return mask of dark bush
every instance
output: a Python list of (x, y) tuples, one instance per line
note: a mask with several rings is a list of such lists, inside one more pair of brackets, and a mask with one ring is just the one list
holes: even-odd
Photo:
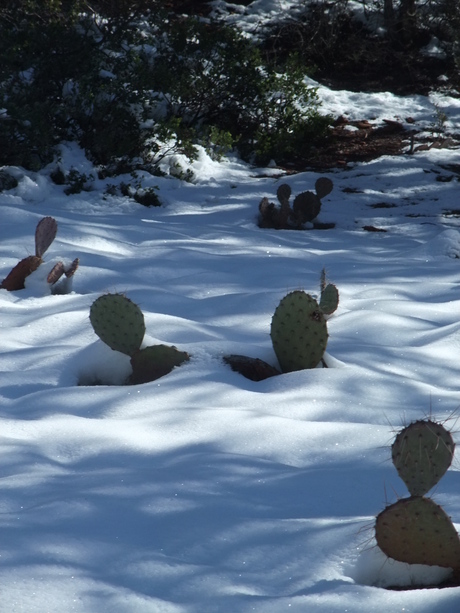
[[(385, 29), (384, 0), (364, 0), (362, 19), (356, 18), (353, 5), (346, 0), (316, 0), (305, 5), (305, 9), (294, 15), (279, 19), (266, 26), (262, 34), (264, 51), (272, 58), (282, 58), (291, 53), (296, 53), (303, 64), (313, 67), (315, 79), (333, 87), (350, 89), (356, 91), (378, 91), (387, 90), (402, 94), (420, 93), (427, 94), (440, 74), (454, 75), (454, 64), (447, 39), (453, 39), (455, 29), (460, 39), (458, 0), (430, 0), (417, 6), (417, 11), (409, 22), (400, 19), (400, 2), (394, 2), (394, 18), (391, 29)], [(448, 53), (445, 58), (424, 56), (422, 50), (429, 42), (432, 35), (437, 35), (443, 42)]]
[(199, 136), (213, 130), (223, 134), (230, 134), (245, 158), (254, 155), (258, 161), (268, 161), (272, 156), (281, 161), (293, 155), (300, 157), (307, 155), (312, 144), (325, 134), (330, 119), (321, 115), (315, 89), (304, 85), (305, 71), (291, 58), (286, 58), (281, 75), (274, 65), (264, 64), (259, 48), (235, 30), (217, 23), (203, 23), (192, 19), (172, 23), (165, 38), (157, 40), (156, 55), (150, 60), (144, 56), (142, 89), (158, 92), (156, 112), (160, 107), (168, 118), (180, 118), (181, 125), (190, 128)]
[(235, 143), (246, 158), (264, 162), (274, 157), (280, 162), (292, 156), (307, 157), (311, 145), (325, 134), (330, 119), (320, 116), (315, 90), (304, 85), (304, 72), (290, 60), (282, 73), (263, 61), (258, 48), (234, 29), (215, 22), (204, 22), (188, 18), (171, 18), (161, 11), (161, 3), (138, 0), (98, 1), (89, 5), (83, 0), (47, 1), (20, 0), (7, 3), (0, 11), (0, 107), (4, 110), (0, 120), (0, 165), (14, 164), (36, 169), (52, 160), (57, 143), (67, 140), (77, 140), (94, 162), (115, 172), (120, 166), (157, 164), (166, 153), (177, 151), (193, 157), (195, 144), (203, 143), (218, 155)]

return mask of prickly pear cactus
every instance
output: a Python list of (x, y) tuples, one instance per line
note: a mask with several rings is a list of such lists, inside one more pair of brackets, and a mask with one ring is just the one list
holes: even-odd
[(287, 227), (291, 211), (290, 207), (289, 200), (291, 193), (291, 187), (287, 184), (283, 184), (278, 187), (277, 192), (277, 197), (280, 203), (280, 209), (276, 212), (278, 212), (278, 220), (277, 222), (281, 228)]
[(189, 359), (189, 355), (185, 352), (181, 352), (175, 346), (156, 345), (140, 349), (145, 333), (144, 317), (139, 307), (124, 295), (120, 294), (106, 294), (98, 298), (92, 305), (90, 311), (90, 319), (96, 335), (112, 349), (130, 356), (131, 360), (132, 373), (127, 384), (138, 384), (153, 381), (170, 372), (175, 367)]
[(131, 360), (131, 364), (133, 371), (128, 383), (132, 384), (139, 384), (155, 380), (167, 374), (172, 371), (174, 367), (179, 366), (184, 362), (189, 360), (189, 355), (185, 352), (179, 351), (175, 346), (158, 345), (147, 347), (133, 354)]
[(402, 499), (388, 507), (377, 516), (375, 530), (377, 543), (382, 551), (389, 557), (399, 561), (411, 564), (423, 564), (458, 569), (460, 568), (460, 542), (459, 537), (452, 522), (443, 509), (430, 499), (417, 496)]
[(42, 219), (37, 225), (35, 233), (35, 255), (40, 258), (42, 258), (44, 254), (55, 239), (57, 232), (57, 221), (52, 217), (49, 216)]
[(399, 475), (403, 480), (412, 496), (422, 496), (435, 486), (448, 469), (452, 462), (455, 446), (452, 436), (442, 425), (430, 420), (421, 420), (412, 423), (401, 431), (397, 436), (392, 446), (392, 457), (393, 463)]
[(445, 473), (452, 462), (455, 445), (450, 433), (441, 425), (431, 420), (426, 419), (414, 422), (405, 428), (397, 435), (392, 447), (393, 463), (409, 489), (411, 496), (400, 500), (384, 509), (376, 518), (375, 535), (378, 546), (389, 557), (401, 562), (453, 568), (455, 578), (460, 579), (460, 539), (452, 522), (443, 509), (432, 500), (423, 496), (434, 486)]
[(330, 315), (335, 312), (338, 307), (339, 301), (339, 293), (337, 287), (333, 284), (328, 284), (321, 292), (319, 306), (325, 315)]
[(35, 255), (27, 256), (17, 263), (1, 283), (0, 287), (9, 291), (21, 290), (25, 288), (25, 279), (43, 263), (42, 257), (53, 241), (57, 232), (57, 223), (54, 218), (49, 216), (40, 220), (35, 231)]
[(333, 184), (332, 180), (326, 177), (321, 177), (316, 181), (315, 186), (315, 190), (317, 195), (319, 199), (321, 199), (328, 195), (333, 190)]
[(289, 201), (291, 194), (291, 187), (287, 184), (281, 184), (277, 190), (277, 196), (280, 206), (278, 207), (264, 196), (259, 204), (259, 226), (278, 229), (283, 229), (294, 228), (301, 229), (303, 224), (309, 222), (313, 222), (313, 227), (326, 229), (324, 228), (334, 227), (335, 224), (321, 224), (315, 221), (320, 212), (321, 206), (321, 199), (329, 194), (333, 188), (333, 183), (329, 178), (321, 177), (315, 182), (315, 193), (311, 191), (305, 191), (300, 193), (295, 197), (291, 208)]
[(278, 187), (277, 192), (277, 197), (281, 205), (285, 203), (289, 203), (289, 199), (291, 195), (291, 187), (287, 184), (282, 184)]
[(296, 196), (293, 202), (293, 212), (298, 224), (300, 225), (304, 223), (313, 221), (319, 214), (321, 209), (321, 201), (317, 194), (309, 191), (305, 191)]
[(90, 320), (95, 332), (103, 342), (104, 342), (112, 349), (131, 356), (140, 348), (145, 332), (144, 316), (138, 306), (125, 296), (121, 294), (107, 294), (99, 297), (92, 305), (90, 311)]
[(283, 298), (274, 313), (271, 324), (271, 337), (274, 349), (283, 372), (289, 372), (304, 369), (315, 368), (322, 359), (328, 340), (327, 324), (322, 311), (314, 298), (302, 291), (293, 291)]
[(47, 277), (47, 283), (49, 284), (52, 294), (66, 294), (71, 293), (74, 275), (79, 266), (79, 258), (75, 258), (71, 264), (67, 266), (61, 261), (57, 262), (53, 268), (52, 268)]
[(339, 301), (339, 293), (337, 287), (333, 284), (327, 282), (326, 271), (324, 267), (321, 272), (320, 279), (320, 292), (321, 292), (319, 305), (321, 309), (325, 315), (330, 315), (335, 312), (338, 307)]

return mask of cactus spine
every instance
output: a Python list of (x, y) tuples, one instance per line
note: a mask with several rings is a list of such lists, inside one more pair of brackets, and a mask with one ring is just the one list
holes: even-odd
[(146, 331), (143, 313), (138, 306), (125, 296), (121, 294), (106, 294), (96, 299), (93, 303), (90, 310), (90, 320), (96, 335), (113, 350), (126, 354), (131, 358), (132, 373), (129, 379), (128, 384), (136, 384), (152, 381), (170, 372), (175, 367), (189, 359), (189, 355), (172, 346), (156, 345), (141, 349), (142, 342)]

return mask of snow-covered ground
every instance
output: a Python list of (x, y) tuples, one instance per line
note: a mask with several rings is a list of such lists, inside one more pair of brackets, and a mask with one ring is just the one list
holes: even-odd
[[(284, 177), (278, 168), (254, 169), (233, 157), (214, 163), (203, 153), (194, 165), (195, 183), (140, 174), (137, 180), (145, 188), (157, 186), (163, 207), (146, 208), (126, 197), (107, 194), (107, 183), (134, 182), (132, 176), (90, 181), (91, 191), (68, 196), (50, 178), (51, 166), (38, 174), (9, 168), (20, 182), (16, 188), (0, 193), (0, 280), (22, 258), (33, 252), (35, 225), (48, 214), (59, 222), (58, 236), (23, 291), (0, 290), (0, 611), (6, 613), (282, 613), (397, 612), (450, 613), (460, 607), (459, 589), (389, 591), (384, 586), (441, 581), (447, 570), (411, 566), (388, 560), (375, 545), (373, 527), (376, 514), (407, 491), (391, 463), (390, 446), (398, 427), (426, 416), (442, 421), (457, 435), (460, 400), (460, 257), (459, 150), (435, 149), (421, 153), (386, 158), (325, 173), (334, 183), (334, 191), (324, 199), (320, 221), (337, 223), (333, 230), (288, 231), (262, 230), (257, 225), (257, 205), (264, 195), (273, 200), (279, 183), (288, 182), (294, 194), (312, 188), (319, 174), (312, 171)], [(340, 290), (340, 306), (328, 323), (327, 367), (287, 374), (255, 383), (230, 370), (221, 357), (231, 352), (276, 362), (269, 334), (271, 316), (281, 298), (294, 288), (317, 294), (322, 267)], [(88, 318), (92, 301), (105, 292), (123, 292), (143, 309), (147, 327), (146, 344), (169, 343), (192, 354), (191, 360), (156, 382), (135, 386), (118, 385), (130, 370), (127, 358), (110, 350), (96, 337)], [(436, 125), (436, 105), (446, 113), (448, 131), (460, 130), (460, 100), (449, 96), (401, 98), (385, 93), (368, 95), (319, 89), (326, 110), (355, 119), (412, 119), (429, 133)], [(431, 494), (460, 528), (460, 462), (455, 463)], [(44, 278), (57, 260), (70, 261), (81, 258), (71, 294), (51, 295)], [(95, 171), (74, 144), (62, 147), (62, 167), (97, 176)], [(387, 232), (366, 232), (363, 226), (374, 226)], [(107, 385), (88, 385), (97, 378)]]

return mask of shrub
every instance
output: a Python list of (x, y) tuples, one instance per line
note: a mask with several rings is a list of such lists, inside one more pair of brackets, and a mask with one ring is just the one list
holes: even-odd
[(275, 156), (280, 161), (294, 154), (298, 156), (306, 155), (314, 142), (325, 135), (330, 119), (319, 114), (319, 103), (315, 89), (304, 84), (305, 72), (293, 57), (287, 59), (280, 74), (274, 65), (265, 63), (257, 46), (234, 29), (218, 23), (205, 23), (191, 19), (171, 23), (167, 31), (167, 37), (159, 39), (155, 56), (149, 61), (144, 62), (144, 88), (156, 92), (158, 104), (168, 118), (180, 118), (182, 125), (191, 129), (199, 136), (214, 131), (231, 136), (244, 157), (264, 162)]
[(315, 89), (305, 86), (303, 70), (291, 61), (286, 64), (284, 75), (264, 62), (256, 45), (232, 28), (216, 22), (204, 22), (189, 18), (171, 18), (147, 0), (120, 0), (114, 4), (104, 0), (94, 3), (94, 13), (83, 0), (58, 1), (15, 0), (0, 11), (0, 50), (3, 60), (0, 70), (0, 106), (3, 110), (0, 126), (0, 164), (14, 164), (36, 169), (51, 161), (56, 144), (65, 140), (77, 140), (94, 162), (106, 168), (106, 175), (122, 166), (157, 165), (165, 155), (178, 151), (193, 158), (196, 143), (204, 143), (217, 157), (236, 144), (245, 158), (266, 161), (275, 156), (280, 161), (292, 155), (306, 156), (313, 142), (325, 134), (330, 119), (320, 116)]
[[(384, 89), (402, 94), (422, 93), (426, 95), (440, 74), (454, 75), (454, 65), (452, 59), (452, 40), (459, 36), (459, 13), (457, 0), (429, 0), (417, 4), (413, 11), (408, 9), (411, 3), (403, 1), (363, 0), (363, 11), (357, 11), (357, 5), (347, 0), (313, 0), (296, 13), (288, 14), (269, 23), (259, 32), (264, 50), (270, 57), (282, 58), (291, 53), (296, 53), (305, 64), (313, 67), (316, 80), (355, 91), (380, 91)], [(425, 55), (421, 52), (433, 35), (437, 36), (446, 52), (446, 58)]]

